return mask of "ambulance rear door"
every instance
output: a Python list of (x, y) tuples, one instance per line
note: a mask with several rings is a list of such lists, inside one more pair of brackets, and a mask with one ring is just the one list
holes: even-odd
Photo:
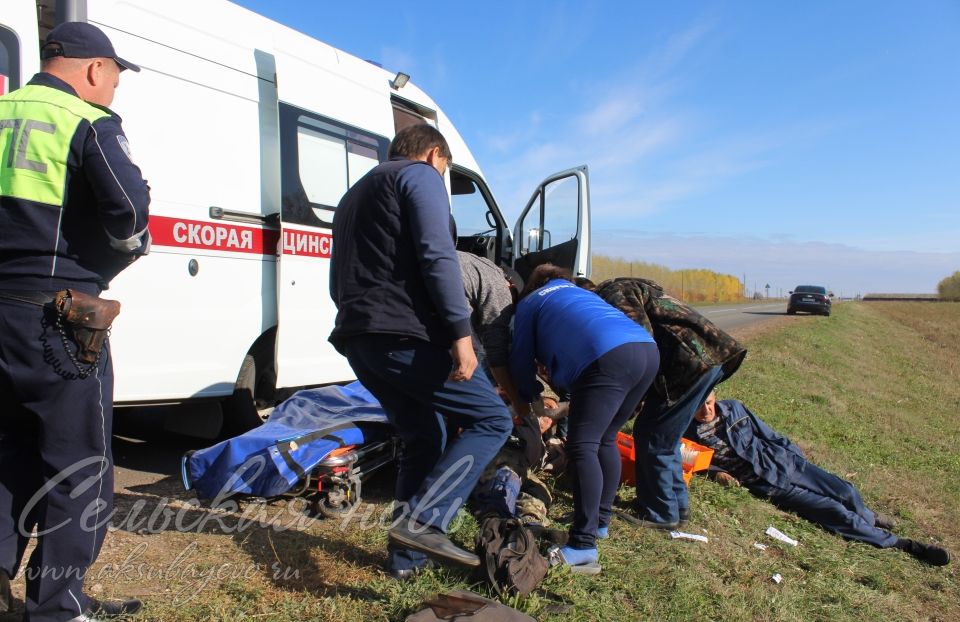
[(4, 0), (3, 10), (0, 14), (0, 95), (5, 94), (22, 86), (39, 70), (39, 42), (37, 8), (33, 0)]
[(539, 184), (515, 225), (513, 243), (513, 266), (525, 281), (536, 266), (546, 263), (551, 263), (570, 270), (574, 276), (589, 277), (591, 272), (590, 223), (588, 168), (584, 165), (551, 175)]

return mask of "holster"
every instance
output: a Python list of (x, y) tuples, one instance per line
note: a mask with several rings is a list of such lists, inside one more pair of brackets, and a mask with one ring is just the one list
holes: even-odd
[(119, 313), (121, 308), (120, 302), (101, 298), (71, 289), (67, 289), (55, 293), (54, 305), (63, 322), (71, 327), (72, 337), (78, 348), (77, 360), (91, 365), (97, 361), (113, 321)]

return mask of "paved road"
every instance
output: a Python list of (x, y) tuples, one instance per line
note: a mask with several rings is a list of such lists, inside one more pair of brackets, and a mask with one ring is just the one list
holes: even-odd
[(720, 328), (728, 332), (786, 315), (786, 301), (767, 303), (756, 303), (752, 302), (744, 304), (707, 306), (698, 308), (698, 311), (708, 318)]

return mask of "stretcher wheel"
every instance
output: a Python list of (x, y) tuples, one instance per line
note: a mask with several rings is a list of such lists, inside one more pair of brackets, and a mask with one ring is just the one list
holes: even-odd
[(327, 518), (337, 519), (341, 518), (353, 510), (359, 500), (359, 495), (352, 485), (335, 485), (314, 496), (313, 503), (313, 512)]

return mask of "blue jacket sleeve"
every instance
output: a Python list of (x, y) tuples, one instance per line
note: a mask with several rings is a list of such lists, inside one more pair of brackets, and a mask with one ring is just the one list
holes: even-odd
[(100, 221), (114, 251), (133, 257), (148, 253), (150, 240), (148, 228), (149, 187), (131, 157), (129, 145), (121, 127), (119, 118), (112, 114), (93, 123), (83, 146), (83, 170), (93, 190)]
[(436, 309), (448, 327), (451, 339), (456, 339), (471, 335), (470, 312), (465, 299), (463, 282), (452, 234), (449, 202), (442, 178), (431, 165), (418, 163), (405, 168), (397, 178), (398, 196), (406, 213), (424, 281)]
[(756, 436), (781, 447), (801, 457), (804, 457), (802, 451), (788, 438), (776, 432), (758, 417), (751, 412), (744, 405), (744, 410), (746, 410), (753, 422)]
[(509, 362), (509, 370), (513, 381), (520, 397), (527, 402), (533, 402), (539, 395), (542, 387), (536, 378), (536, 343), (535, 310), (529, 300), (527, 304), (520, 303), (517, 307), (514, 319), (514, 330)]

